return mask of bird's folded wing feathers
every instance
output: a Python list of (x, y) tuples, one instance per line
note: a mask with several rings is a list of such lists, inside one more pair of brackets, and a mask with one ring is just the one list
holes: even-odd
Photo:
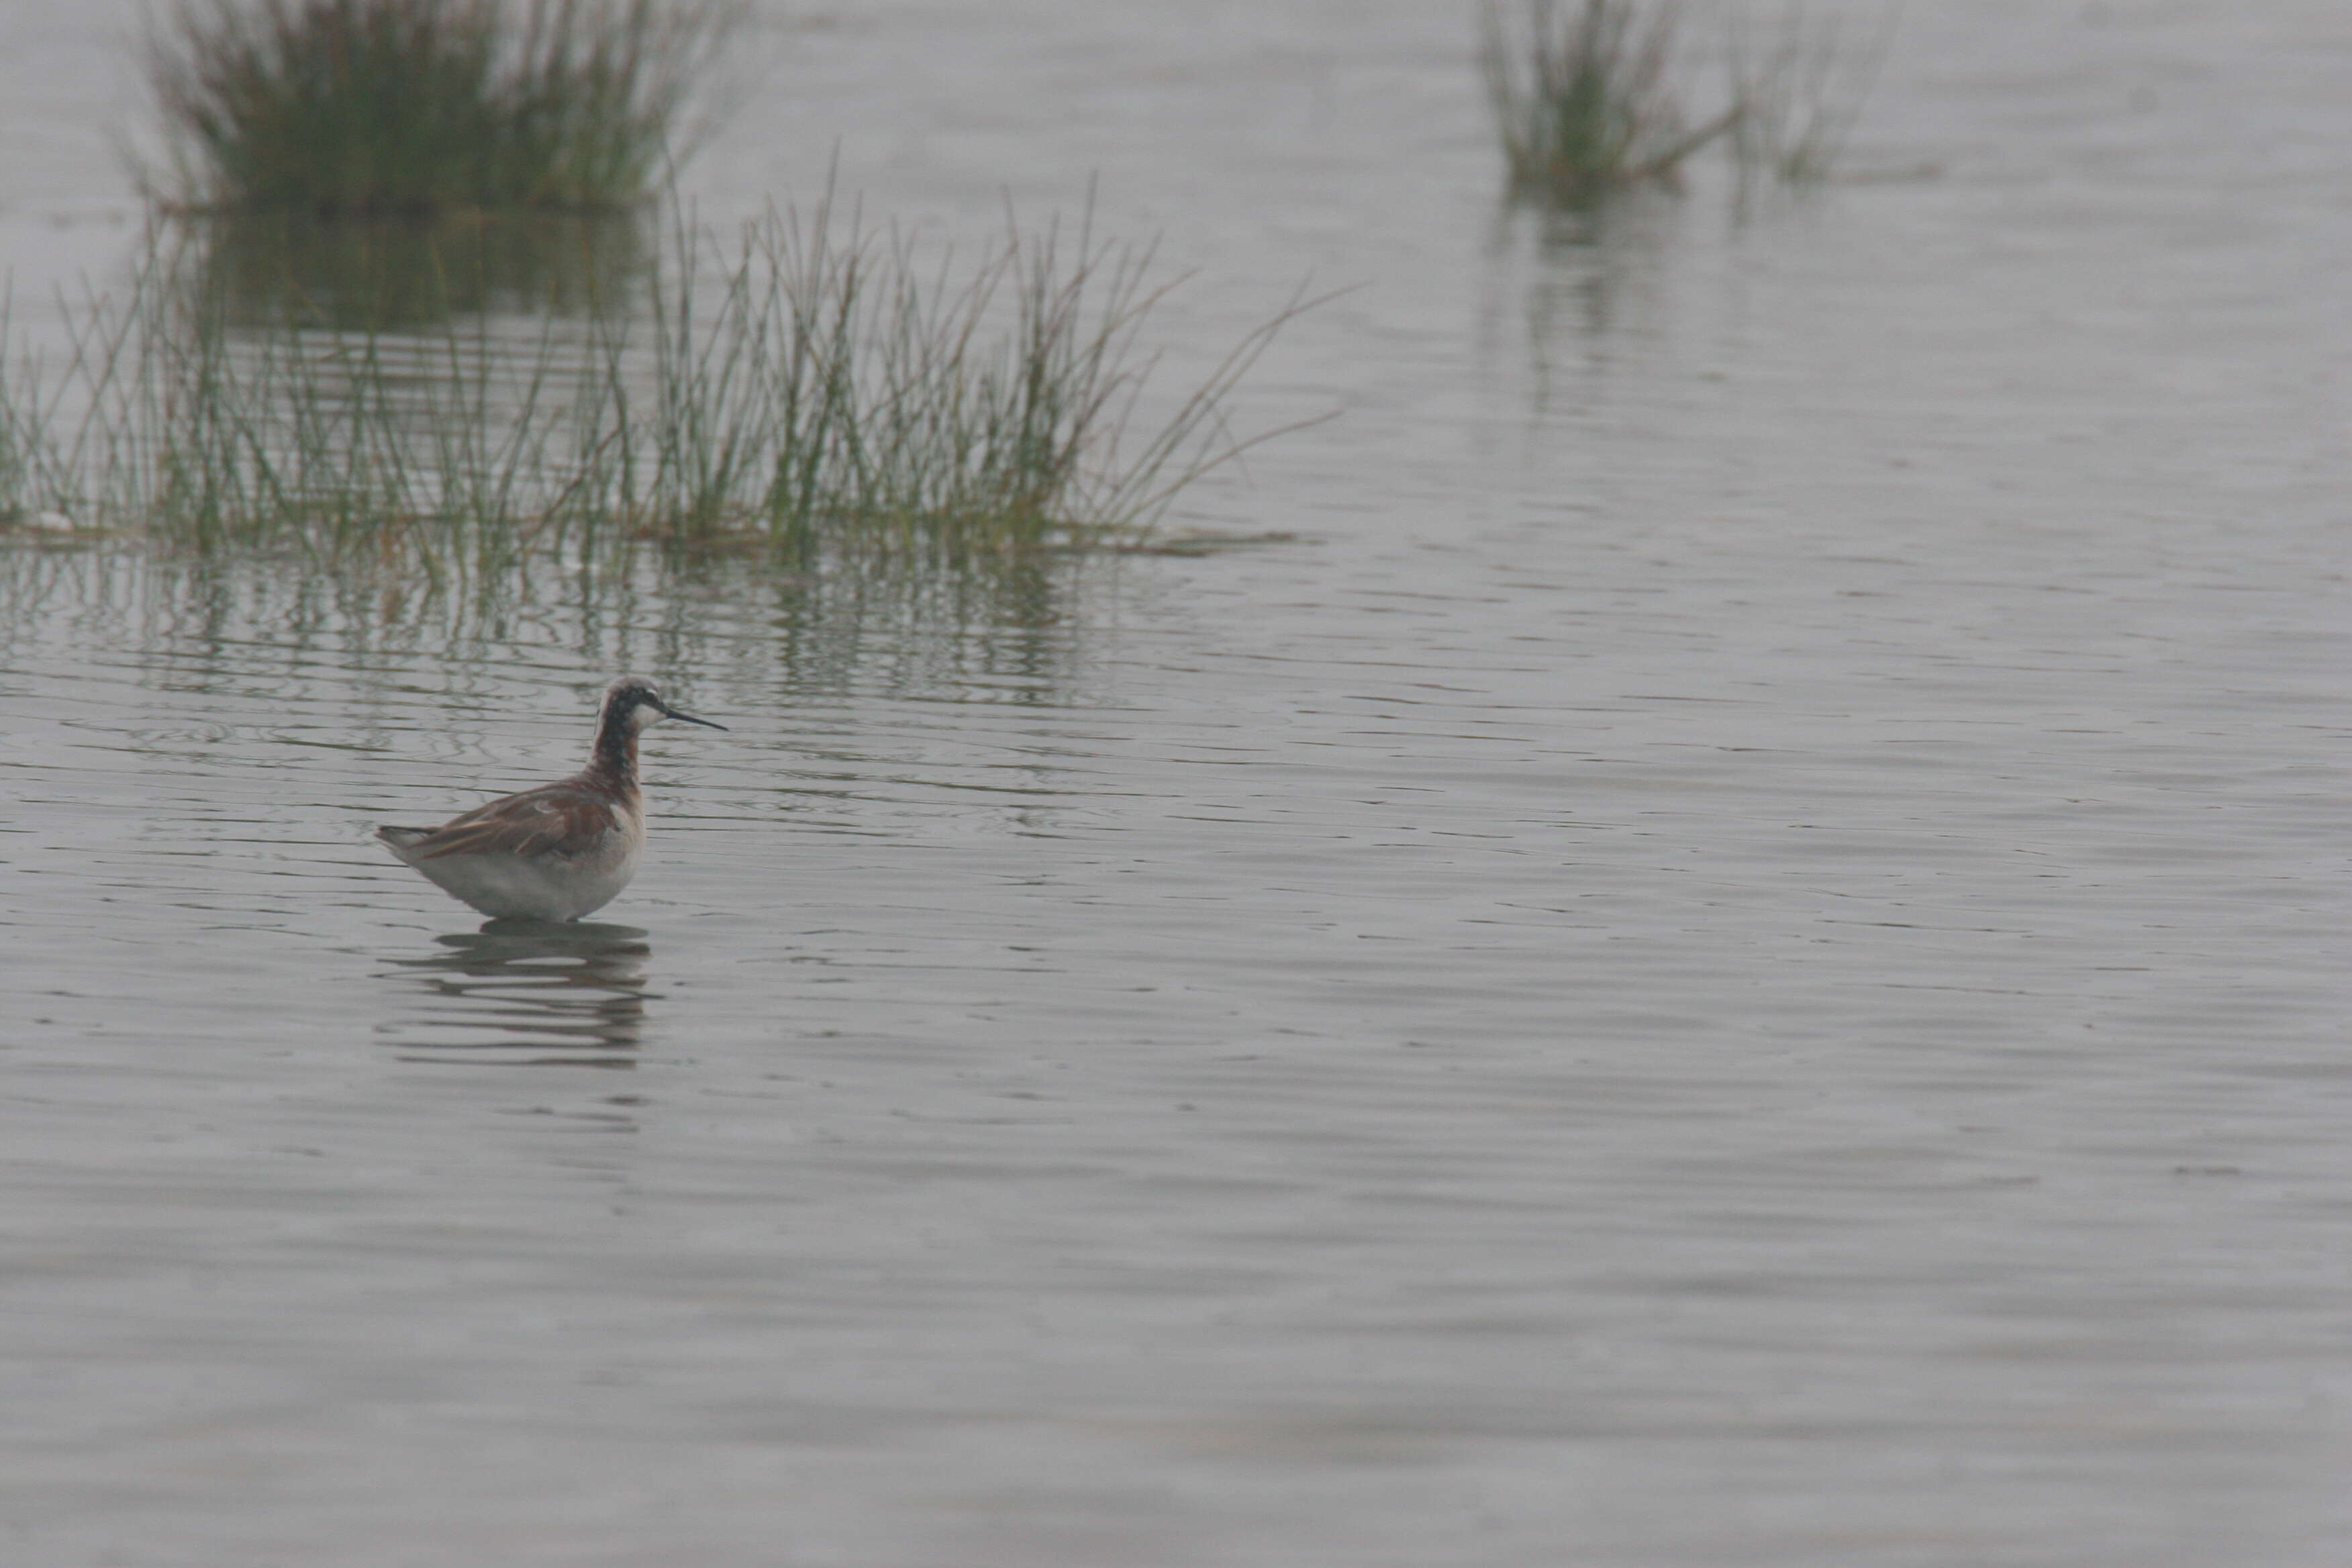
[(455, 817), (418, 843), (419, 858), (428, 859), (478, 853), (493, 853), (528, 857), (550, 851), (577, 834), (582, 825), (574, 818), (604, 810), (603, 804), (575, 790), (557, 784), (495, 801)]

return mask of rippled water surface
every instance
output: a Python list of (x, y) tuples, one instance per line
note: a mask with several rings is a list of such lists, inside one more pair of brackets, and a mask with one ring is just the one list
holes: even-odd
[[(778, 25), (776, 80), (695, 171), (715, 209), (815, 188), (832, 156), (873, 207), (949, 228), (1101, 184), (1102, 221), (1202, 271), (1162, 323), (1180, 363), (1257, 321), (1301, 279), (1364, 286), (1294, 326), (1240, 410), (1259, 424), (1340, 410), (1189, 497), (1174, 527), (1287, 537), (1213, 553), (1013, 565), (918, 582), (793, 581), (740, 567), (617, 583), (547, 572), (494, 601), (19, 536), (0, 555), (0, 1560), (28, 1565), (520, 1565), (2339, 1564), (2352, 1558), (2352, 1058), (2346, 1046), (2347, 395), (2350, 18), (2333, 5), (1910, 4), (1843, 185), (1741, 217), (1715, 180), (1579, 237), (1498, 217), (1465, 8), (1415, 5), (947, 5), (909, 0)], [(490, 932), (367, 839), (574, 767), (596, 689), (628, 668), (731, 729), (653, 731), (653, 859), (623, 899), (572, 932)], [(44, 1), (10, 19), (0, 238), (36, 281), (115, 264), (132, 207), (107, 152), (119, 17)]]

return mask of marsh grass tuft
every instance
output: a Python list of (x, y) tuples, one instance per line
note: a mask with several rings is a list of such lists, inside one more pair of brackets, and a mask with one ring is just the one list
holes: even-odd
[[(1152, 249), (1098, 239), (1087, 216), (1024, 231), (1009, 212), (998, 237), (964, 268), (947, 251), (929, 258), (899, 230), (871, 228), (828, 199), (808, 214), (779, 213), (742, 231), (730, 256), (710, 257), (708, 237), (679, 232), (669, 249), (681, 262), (656, 287), (649, 348), (656, 402), (639, 417), (604, 416), (612, 449), (595, 469), (597, 512), (642, 519), (678, 542), (749, 529), (782, 543), (851, 526), (867, 542), (949, 534), (1007, 545), (1133, 527), (1152, 518), (1177, 489), (1267, 437), (1236, 439), (1223, 417), (1226, 399), (1282, 325), (1307, 305), (1299, 296), (1218, 359), (1186, 395), (1155, 401), (1146, 328), (1177, 279), (1157, 279)], [(698, 279), (717, 279), (707, 316)], [(628, 381), (615, 373), (601, 384), (617, 391)]]
[(1767, 28), (1744, 13), (1733, 18), (1724, 51), (1726, 84), (1717, 107), (1697, 115), (1685, 107), (1694, 28), (1682, 0), (1489, 0), (1484, 12), (1481, 59), (1487, 94), (1504, 151), (1511, 196), (1566, 209), (1593, 209), (1620, 193), (1644, 186), (1678, 188), (1685, 164), (1703, 149), (1719, 142), (1729, 149), (1744, 186), (1759, 177), (1788, 185), (1824, 179), (1859, 110), (1885, 33), (1857, 61), (1834, 21), (1817, 22), (1800, 5), (1790, 6)]
[(1507, 161), (1511, 189), (1570, 206), (1590, 205), (1615, 192), (1642, 184), (1675, 184), (1685, 162), (1699, 149), (1729, 132), (1737, 115), (1728, 111), (1692, 127), (1674, 78), (1685, 16), (1679, 4), (1625, 0), (1528, 0), (1514, 19), (1500, 0), (1491, 0), (1484, 14), (1482, 68)]
[(159, 228), (124, 289), (72, 303), (63, 348), (29, 355), (10, 336), (0, 372), (0, 513), (57, 512), (194, 544), (289, 549), (337, 563), (413, 555), (428, 570), (489, 571), (532, 551), (600, 558), (649, 544), (674, 554), (860, 555), (871, 559), (1112, 542), (1148, 524), (1180, 489), (1277, 431), (1237, 437), (1225, 417), (1229, 396), (1282, 326), (1312, 302), (1297, 296), (1172, 394), (1156, 384), (1147, 330), (1177, 279), (1160, 278), (1151, 249), (1100, 240), (1085, 218), (1024, 229), (1013, 217), (972, 261), (864, 223), (829, 199), (804, 215), (784, 211), (722, 239), (680, 218), (656, 249), (644, 311), (519, 324), (477, 316), (404, 333), (273, 318), (243, 324), (191, 230)]
[(145, 70), (172, 146), (169, 174), (146, 182), (172, 205), (189, 209), (289, 212), (316, 216), (436, 215), (454, 211), (613, 211), (640, 204), (658, 191), (667, 164), (687, 149), (687, 115), (743, 14), (735, 0), (182, 0), (148, 36)]

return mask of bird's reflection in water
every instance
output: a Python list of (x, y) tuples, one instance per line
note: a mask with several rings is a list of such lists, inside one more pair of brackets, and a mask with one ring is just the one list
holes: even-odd
[(446, 934), (436, 939), (442, 952), (394, 961), (399, 970), (423, 985), (430, 1001), (422, 1013), (383, 1026), (404, 1047), (404, 1059), (630, 1068), (641, 1037), (646, 999), (647, 931), (629, 926), (582, 922), (553, 924), (524, 920), (492, 920), (476, 932)]

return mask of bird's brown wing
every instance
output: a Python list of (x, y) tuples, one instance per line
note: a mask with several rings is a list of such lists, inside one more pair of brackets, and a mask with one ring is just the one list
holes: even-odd
[(600, 842), (610, 821), (611, 803), (567, 781), (503, 797), (457, 816), (413, 844), (419, 859), (431, 859), (452, 856), (487, 853), (530, 857), (554, 850), (568, 840)]

